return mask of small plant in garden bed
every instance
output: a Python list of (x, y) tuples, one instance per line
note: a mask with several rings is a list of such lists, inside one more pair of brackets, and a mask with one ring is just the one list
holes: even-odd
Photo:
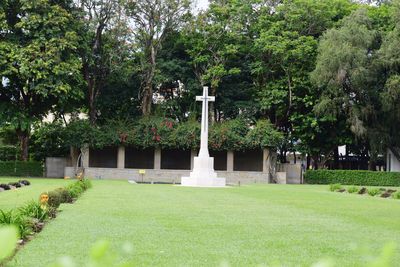
[(2, 191), (9, 190), (26, 186), (30, 185), (30, 182), (26, 180), (20, 180), (17, 182), (11, 182), (7, 184), (0, 184), (0, 188), (3, 190), (0, 190), (0, 192)]
[(13, 210), (7, 211), (0, 210), (0, 225), (14, 225), (18, 227), (20, 237), (23, 239), (27, 239), (28, 236), (32, 234), (32, 230), (30, 226), (31, 226), (29, 219), (25, 216)]
[(368, 190), (366, 189), (368, 188), (362, 187), (358, 192), (358, 194), (366, 194)]
[(19, 180), (18, 183), (23, 184), (26, 186), (29, 186), (30, 184), (31, 183), (27, 180)]
[(396, 191), (398, 192), (395, 192), (392, 194), (392, 198), (396, 199), (400, 199), (400, 191)]
[(329, 190), (333, 192), (343, 189), (342, 185), (340, 184), (330, 184), (329, 186)]
[(360, 189), (356, 186), (352, 186), (350, 187), (346, 190), (350, 193), (357, 193), (359, 190)]
[(10, 185), (6, 184), (0, 184), (0, 187), (4, 189), (5, 190), (10, 190), (11, 189)]
[[(22, 242), (28, 240), (29, 236), (36, 232), (40, 232), (48, 219), (55, 218), (57, 209), (61, 203), (71, 203), (74, 196), (79, 196), (82, 192), (91, 187), (90, 181), (83, 179), (68, 186), (68, 188), (59, 188), (50, 192), (41, 194), (38, 202), (32, 201), (20, 208), (15, 210), (6, 211), (0, 210), (0, 225), (14, 225), (18, 227), (20, 236), (22, 240)], [(75, 193), (79, 188), (79, 194), (73, 195), (70, 190), (73, 189)]]
[(372, 189), (368, 189), (368, 194), (371, 196), (375, 196), (381, 193), (381, 190), (378, 188), (370, 188)]

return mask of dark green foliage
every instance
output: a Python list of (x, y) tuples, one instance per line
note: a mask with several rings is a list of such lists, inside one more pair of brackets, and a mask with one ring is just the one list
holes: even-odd
[(43, 164), (40, 162), (31, 161), (27, 162), (19, 161), (8, 161), (6, 162), (0, 162), (0, 176), (19, 176), (38, 177), (42, 177), (44, 172), (43, 168)]
[(68, 190), (64, 187), (65, 188), (59, 188), (55, 190), (54, 190), (59, 196), (60, 203), (70, 203), (72, 202), (72, 198)]
[[(199, 142), (200, 123), (192, 120), (178, 123), (172, 119), (157, 117), (145, 117), (139, 120), (131, 122), (123, 122), (111, 121), (102, 125), (91, 126), (88, 121), (81, 120), (70, 123), (64, 130), (65, 133), (66, 143), (74, 147), (81, 147), (87, 144), (91, 147), (95, 147), (99, 148), (112, 145), (122, 145), (126, 144), (142, 148), (154, 147), (187, 149), (190, 148), (198, 148)], [(213, 124), (210, 128), (209, 133), (209, 144), (211, 149), (218, 150), (241, 150), (257, 148), (276, 147), (282, 141), (283, 137), (268, 120), (259, 120), (255, 125), (248, 121), (241, 119), (235, 119)]]
[(87, 179), (83, 179), (67, 186), (66, 189), (69, 193), (69, 195), (73, 198), (77, 198), (86, 190), (92, 187), (91, 181)]
[(16, 159), (16, 154), (17, 156), (18, 151), (16, 147), (11, 145), (0, 145), (0, 161), (11, 161)]
[(60, 188), (54, 190), (43, 194), (47, 194), (49, 198), (48, 203), (49, 207), (56, 208), (57, 208), (63, 203), (72, 203), (73, 199), (74, 199), (80, 196), (84, 191), (88, 189), (92, 186), (90, 180), (86, 179), (82, 179), (84, 180), (79, 180), (71, 184), (66, 187)]
[(58, 208), (62, 202), (62, 197), (59, 191), (54, 190), (47, 193), (48, 197), (48, 205), (51, 207)]
[(309, 184), (325, 184), (338, 183), (348, 185), (380, 186), (400, 186), (400, 172), (377, 172), (373, 171), (351, 170), (307, 170), (304, 175), (304, 181)]
[(63, 136), (63, 124), (59, 122), (54, 122), (52, 123), (44, 123), (36, 127), (31, 137), (30, 145), (30, 149), (33, 159), (37, 161), (44, 161), (46, 157), (63, 157), (69, 154), (69, 148), (65, 142), (65, 138)]
[(70, 193), (70, 191), (66, 188), (59, 188), (57, 189), (56, 189), (47, 193), (49, 197), (48, 202), (48, 204), (50, 207), (57, 208), (63, 203), (71, 203), (73, 199), (73, 197)]

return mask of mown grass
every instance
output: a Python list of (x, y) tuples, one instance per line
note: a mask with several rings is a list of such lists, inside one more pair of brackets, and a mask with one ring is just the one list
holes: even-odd
[(4, 183), (15, 182), (21, 179), (25, 179), (31, 182), (31, 185), (11, 190), (0, 192), (0, 209), (7, 210), (20, 207), (27, 202), (31, 200), (38, 200), (41, 193), (52, 190), (56, 188), (64, 186), (70, 182), (63, 179), (50, 179), (28, 178), (20, 178), (0, 177), (0, 184)]
[(369, 257), (378, 255), (383, 246), (390, 242), (395, 242), (398, 248), (393, 260), (400, 263), (400, 201), (366, 196), (328, 192), (328, 186), (282, 185), (257, 185), (218, 189), (200, 188), (190, 188), (168, 185), (133, 185), (125, 181), (109, 181), (103, 180), (93, 182), (93, 188), (88, 191), (72, 205), (62, 205), (58, 217), (47, 225), (43, 231), (19, 251), (8, 266), (45, 266), (61, 256), (69, 255), (75, 258), (80, 266), (84, 263), (91, 246), (96, 240), (105, 239), (112, 242), (113, 248), (118, 249), (126, 240), (133, 245), (134, 251), (131, 256), (138, 266), (218, 266), (224, 262), (234, 266), (254, 266), (278, 263), (288, 266), (309, 266), (320, 259), (331, 258), (335, 260), (338, 266), (363, 266)]

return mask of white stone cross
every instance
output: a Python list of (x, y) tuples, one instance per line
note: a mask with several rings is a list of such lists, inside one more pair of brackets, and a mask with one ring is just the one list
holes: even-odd
[(202, 101), (202, 109), (201, 130), (201, 141), (200, 146), (199, 157), (204, 156), (209, 157), (208, 146), (208, 120), (209, 122), (208, 113), (208, 102), (214, 102), (215, 100), (215, 96), (209, 96), (208, 93), (208, 87), (204, 85), (203, 90), (203, 95), (201, 96), (196, 96), (196, 101)]
[(208, 101), (215, 101), (215, 97), (211, 96), (208, 96), (208, 87), (203, 87), (203, 96), (196, 96), (196, 101), (202, 101), (202, 108), (201, 131), (201, 140), (200, 149), (198, 157), (194, 157), (193, 162), (193, 168), (191, 172), (190, 171), (190, 176), (181, 178), (181, 185), (184, 186), (215, 187), (224, 187), (226, 184), (226, 179), (224, 178), (217, 177), (217, 174), (214, 169), (214, 158), (209, 156), (208, 147)]

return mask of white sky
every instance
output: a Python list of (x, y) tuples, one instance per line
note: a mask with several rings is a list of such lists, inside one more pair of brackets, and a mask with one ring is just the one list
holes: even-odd
[(208, 0), (197, 0), (197, 9), (206, 9), (204, 8), (208, 7)]

